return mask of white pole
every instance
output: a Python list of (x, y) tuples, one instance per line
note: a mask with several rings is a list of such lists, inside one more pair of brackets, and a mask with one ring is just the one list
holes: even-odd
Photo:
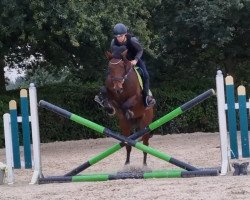
[(11, 128), (10, 121), (10, 115), (9, 113), (5, 113), (3, 116), (4, 127), (5, 145), (6, 158), (7, 170), (7, 176), (8, 184), (13, 184), (14, 182), (13, 162), (13, 157), (12, 140)]
[(223, 71), (218, 70), (217, 73), (216, 78), (217, 98), (218, 112), (219, 130), (220, 134), (221, 152), (221, 157), (222, 161), (221, 168), (221, 175), (226, 175), (227, 172), (229, 167), (228, 147), (227, 130), (226, 114), (225, 107), (225, 97), (224, 82), (224, 78), (222, 72)]
[(29, 89), (30, 108), (31, 122), (32, 137), (33, 147), (33, 151), (34, 167), (34, 171), (33, 176), (31, 180), (30, 184), (34, 184), (37, 183), (39, 177), (42, 177), (41, 159), (40, 146), (40, 139), (39, 124), (38, 113), (37, 98), (37, 94), (35, 85), (32, 83), (31, 82)]

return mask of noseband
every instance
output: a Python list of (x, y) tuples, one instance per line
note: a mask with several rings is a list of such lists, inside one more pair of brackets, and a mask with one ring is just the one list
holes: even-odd
[[(131, 66), (127, 73), (123, 76), (121, 77), (115, 77), (111, 76), (111, 80), (114, 81), (124, 82), (127, 78), (129, 74), (132, 70), (133, 66)], [(121, 58), (118, 62), (114, 63), (110, 61), (109, 64), (116, 65), (118, 65), (122, 60)], [(125, 66), (124, 64), (125, 72), (126, 70)]]

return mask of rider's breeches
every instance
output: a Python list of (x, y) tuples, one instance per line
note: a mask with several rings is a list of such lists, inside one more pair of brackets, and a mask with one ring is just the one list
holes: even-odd
[(143, 95), (147, 96), (148, 94), (149, 96), (149, 74), (146, 67), (145, 62), (144, 64), (143, 60), (139, 59), (137, 63), (137, 66), (142, 70), (143, 74)]

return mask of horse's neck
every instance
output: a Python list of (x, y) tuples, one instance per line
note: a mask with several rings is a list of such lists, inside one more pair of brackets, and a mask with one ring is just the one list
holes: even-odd
[(137, 89), (135, 90), (140, 89), (140, 85), (137, 75), (134, 68), (133, 70), (132, 68), (132, 70), (129, 74), (127, 79), (124, 84), (126, 84), (124, 85), (128, 88), (132, 87), (131, 88)]
[[(139, 81), (137, 75), (134, 68), (128, 74), (127, 78), (124, 81), (123, 87), (125, 91), (124, 92), (124, 93), (119, 96), (119, 98), (125, 98), (125, 99), (135, 95), (140, 95), (141, 93), (141, 89)], [(116, 96), (118, 98), (118, 96), (113, 94), (112, 81), (111, 77), (113, 77), (109, 74), (106, 80), (106, 83), (105, 83), (108, 89), (110, 95), (112, 96)]]
[(124, 83), (124, 90), (126, 90), (128, 95), (129, 96), (140, 95), (141, 93), (141, 89), (139, 81), (136, 73), (133, 68), (133, 70), (130, 73), (127, 79)]

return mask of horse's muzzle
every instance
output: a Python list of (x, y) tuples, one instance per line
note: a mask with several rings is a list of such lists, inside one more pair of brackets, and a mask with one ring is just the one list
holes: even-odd
[(118, 94), (122, 94), (123, 92), (123, 88), (117, 88), (119, 89), (115, 89), (115, 92)]
[(123, 93), (124, 89), (123, 91), (123, 85), (124, 81), (115, 81), (114, 83), (114, 87), (113, 88), (116, 94), (119, 94)]

